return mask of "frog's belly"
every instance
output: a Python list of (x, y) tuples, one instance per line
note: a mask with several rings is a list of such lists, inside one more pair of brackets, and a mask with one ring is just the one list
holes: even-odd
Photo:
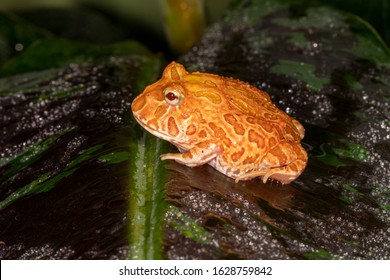
[[(259, 163), (254, 165), (253, 164), (249, 165), (250, 164), (244, 165), (230, 164), (223, 161), (221, 157), (217, 156), (208, 162), (208, 164), (218, 171), (227, 176), (233, 179), (240, 177), (240, 178), (245, 174), (252, 171), (257, 170), (262, 170), (268, 168), (263, 163)], [(175, 144), (175, 145), (179, 150), (182, 154), (188, 150), (183, 148), (179, 145)], [(248, 178), (243, 180), (247, 180), (250, 179), (249, 176)]]
[(225, 164), (217, 157), (208, 162), (208, 164), (223, 174), (231, 178), (235, 179), (248, 172), (255, 170), (261, 170), (265, 168), (262, 164), (259, 164), (256, 168), (252, 165), (237, 166), (226, 164)]

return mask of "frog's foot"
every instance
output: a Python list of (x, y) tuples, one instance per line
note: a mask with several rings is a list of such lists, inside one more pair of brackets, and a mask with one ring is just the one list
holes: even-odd
[(163, 160), (171, 159), (176, 161), (187, 166), (192, 167), (202, 165), (207, 163), (214, 159), (220, 153), (220, 149), (217, 144), (211, 142), (205, 141), (207, 142), (202, 142), (198, 144), (189, 150), (183, 153), (169, 153), (161, 155), (160, 158)]
[(248, 180), (257, 177), (262, 177), (263, 183), (266, 183), (269, 178), (275, 179), (283, 184), (289, 184), (299, 176), (303, 170), (305, 166), (305, 162), (301, 160), (296, 160), (285, 166), (267, 169), (261, 170), (255, 170), (239, 176), (235, 178), (236, 183), (241, 180)]
[(285, 166), (284, 166), (261, 171), (262, 175), (258, 176), (263, 176), (262, 180), (265, 184), (269, 178), (271, 178), (280, 182), (283, 184), (288, 184), (295, 180), (298, 176), (299, 177), (303, 170), (305, 166), (305, 162), (301, 160), (296, 160)]
[(294, 180), (301, 174), (305, 167), (307, 162), (307, 153), (301, 146), (288, 143), (284, 142), (275, 147), (265, 156), (263, 160), (263, 165), (267, 168), (258, 170), (254, 170), (241, 175), (235, 179), (237, 183), (237, 181), (242, 180), (246, 180), (257, 177), (263, 177), (263, 184), (270, 178), (274, 179), (281, 182), (283, 184), (287, 184)]

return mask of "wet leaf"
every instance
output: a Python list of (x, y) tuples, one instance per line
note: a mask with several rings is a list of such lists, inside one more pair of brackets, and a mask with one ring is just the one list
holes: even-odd
[(241, 79), (267, 91), (277, 106), (302, 122), (307, 131), (303, 143), (309, 154), (309, 163), (301, 177), (288, 186), (271, 181), (264, 184), (258, 179), (237, 183), (209, 166), (191, 168), (169, 161), (162, 163), (159, 158), (163, 150), (176, 148), (142, 130), (131, 117), (130, 104), (133, 97), (161, 74), (160, 61), (137, 43), (127, 42), (104, 46), (78, 43), (43, 35), (16, 55), (3, 55), (0, 84), (1, 131), (0, 146), (0, 224), (0, 258), (58, 258), (207, 259), (390, 259), (390, 198), (389, 115), (390, 57), (388, 48), (367, 23), (354, 16), (326, 7), (306, 4), (302, 1), (237, 0), (225, 17), (207, 30), (202, 40), (180, 60), (190, 71), (198, 70)]
[[(137, 42), (127, 42), (102, 46), (83, 44), (53, 38), (40, 41), (3, 65), (2, 72), (4, 78), (0, 79), (1, 136), (0, 199), (0, 240), (5, 244), (0, 247), (0, 258), (26, 259), (37, 258), (158, 258), (161, 253), (161, 217), (164, 213), (161, 195), (162, 185), (159, 181), (163, 176), (160, 163), (156, 160), (162, 149), (160, 142), (139, 129), (131, 117), (130, 103), (135, 94), (155, 78), (160, 67), (160, 61)], [(149, 173), (144, 173), (144, 165), (152, 167)], [(154, 142), (156, 146), (154, 151), (149, 149)], [(140, 151), (142, 145), (149, 148)], [(136, 223), (142, 215), (141, 224)]]

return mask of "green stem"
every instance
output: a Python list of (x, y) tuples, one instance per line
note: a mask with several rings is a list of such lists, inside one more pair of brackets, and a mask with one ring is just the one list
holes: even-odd
[(129, 216), (130, 220), (129, 227), (130, 242), (129, 259), (161, 259), (161, 247), (163, 235), (161, 226), (161, 222), (164, 216), (165, 210), (165, 204), (163, 198), (163, 172), (162, 163), (159, 157), (163, 148), (162, 141), (145, 132), (143, 134), (133, 146), (133, 156), (131, 164), (132, 175), (130, 179), (130, 199)]

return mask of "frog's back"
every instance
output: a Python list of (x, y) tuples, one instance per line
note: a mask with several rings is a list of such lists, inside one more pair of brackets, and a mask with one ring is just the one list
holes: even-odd
[(203, 92), (204, 95), (211, 94), (214, 96), (213, 100), (218, 106), (225, 105), (229, 110), (233, 110), (240, 114), (245, 114), (251, 116), (255, 116), (262, 110), (270, 106), (263, 104), (268, 104), (272, 105), (270, 98), (268, 94), (244, 82), (230, 78), (216, 75), (197, 72), (186, 75), (185, 80), (189, 83), (191, 91), (197, 93)]

